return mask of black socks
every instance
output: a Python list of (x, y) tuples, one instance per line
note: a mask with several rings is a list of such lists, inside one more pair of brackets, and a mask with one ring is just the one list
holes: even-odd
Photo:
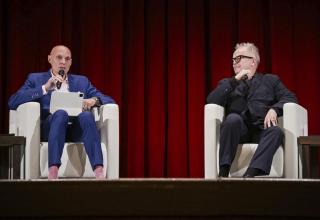
[(231, 165), (223, 165), (221, 166), (220, 167), (218, 177), (227, 177), (229, 176), (230, 166)]

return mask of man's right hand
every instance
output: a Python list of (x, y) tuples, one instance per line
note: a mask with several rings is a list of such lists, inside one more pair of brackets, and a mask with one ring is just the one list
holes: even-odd
[(250, 70), (244, 69), (243, 68), (240, 72), (235, 75), (235, 79), (238, 81), (241, 81), (239, 80), (243, 79), (243, 78), (246, 74), (249, 80), (252, 78)]
[(58, 81), (63, 82), (63, 78), (59, 75), (55, 75), (57, 76), (52, 76), (46, 83), (44, 86), (46, 91), (54, 90), (56, 86), (56, 84)]

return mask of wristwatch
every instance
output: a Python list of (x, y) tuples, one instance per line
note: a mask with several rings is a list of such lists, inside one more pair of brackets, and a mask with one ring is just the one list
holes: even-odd
[(95, 105), (93, 106), (100, 107), (101, 105), (101, 103), (98, 97), (93, 97), (91, 98), (95, 100)]

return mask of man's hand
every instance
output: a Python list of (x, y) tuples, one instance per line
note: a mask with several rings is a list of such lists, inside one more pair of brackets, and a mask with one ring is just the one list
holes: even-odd
[(238, 81), (242, 79), (246, 74), (249, 80), (252, 78), (252, 74), (251, 74), (250, 70), (246, 69), (242, 69), (240, 72), (235, 75), (235, 79)]
[(270, 127), (273, 126), (277, 126), (278, 124), (277, 118), (277, 114), (275, 110), (271, 108), (267, 113), (264, 121), (264, 127), (265, 129)]
[(62, 83), (64, 79), (59, 75), (54, 75), (56, 76), (53, 76), (48, 80), (44, 86), (47, 92), (54, 89), (56, 86), (56, 84), (58, 81)]
[(83, 102), (83, 110), (85, 111), (89, 110), (96, 104), (96, 100), (92, 98), (88, 99), (84, 99)]

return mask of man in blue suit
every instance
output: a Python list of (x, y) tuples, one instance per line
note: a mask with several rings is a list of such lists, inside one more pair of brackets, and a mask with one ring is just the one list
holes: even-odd
[[(58, 179), (58, 170), (61, 164), (61, 158), (65, 141), (68, 139), (74, 141), (83, 141), (85, 149), (97, 179), (104, 179), (103, 170), (103, 158), (101, 148), (100, 136), (94, 120), (93, 114), (89, 111), (92, 107), (115, 102), (112, 98), (103, 94), (95, 88), (85, 76), (68, 74), (72, 61), (71, 51), (66, 46), (58, 45), (53, 48), (48, 56), (48, 61), (51, 65), (51, 69), (47, 72), (37, 73), (30, 74), (22, 87), (14, 94), (10, 98), (8, 104), (10, 109), (14, 110), (21, 104), (28, 102), (39, 102), (41, 107), (41, 141), (48, 141), (49, 161), (48, 160), (49, 172), (48, 179)], [(56, 90), (67, 92), (80, 92), (84, 94), (83, 107), (83, 112), (76, 117), (69, 117), (66, 111), (59, 110), (50, 115), (49, 111), (51, 93)]]
[(283, 105), (288, 102), (297, 102), (295, 95), (287, 89), (276, 75), (256, 73), (260, 58), (258, 49), (253, 43), (241, 43), (236, 45), (233, 55), (233, 67), (235, 74), (233, 77), (221, 80), (216, 88), (207, 96), (207, 102), (217, 104), (225, 107), (226, 116), (221, 126), (220, 135), (219, 168), (219, 177), (228, 177), (231, 164), (235, 156), (238, 144), (249, 141), (258, 143), (258, 146), (246, 172), (243, 177), (251, 177), (269, 174), (274, 154), (283, 141), (283, 132), (277, 125), (277, 118), (283, 114)]

